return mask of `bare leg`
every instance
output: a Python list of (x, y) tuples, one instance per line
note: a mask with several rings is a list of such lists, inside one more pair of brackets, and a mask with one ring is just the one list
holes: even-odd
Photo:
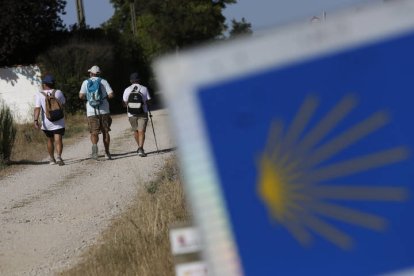
[(139, 148), (143, 148), (143, 147), (145, 140), (145, 131), (137, 131), (138, 133), (138, 144)]
[(99, 140), (99, 136), (98, 133), (91, 133), (90, 138), (90, 139), (92, 143), (93, 144), (97, 144)]
[(54, 135), (54, 139), (56, 146), (56, 150), (58, 158), (59, 157), (61, 157), (63, 149), (63, 145), (62, 136), (63, 135), (57, 134)]
[(47, 137), (48, 141), (47, 139), (47, 148), (49, 155), (51, 159), (54, 159), (54, 138), (52, 137)]
[(139, 145), (139, 134), (137, 130), (135, 130), (134, 133), (134, 138), (139, 148), (140, 143)]
[(109, 132), (103, 132), (103, 141), (105, 149), (105, 152), (107, 153), (111, 152), (109, 151), (110, 141), (110, 136)]

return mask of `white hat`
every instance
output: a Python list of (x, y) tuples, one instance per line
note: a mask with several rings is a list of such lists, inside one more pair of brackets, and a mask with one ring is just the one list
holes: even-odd
[(94, 74), (96, 74), (100, 73), (100, 68), (96, 65), (93, 66), (87, 71)]

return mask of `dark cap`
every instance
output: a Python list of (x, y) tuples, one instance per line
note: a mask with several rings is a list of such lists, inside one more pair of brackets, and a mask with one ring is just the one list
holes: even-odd
[(53, 76), (49, 74), (47, 75), (43, 78), (42, 83), (49, 84), (54, 84), (55, 82), (55, 80)]
[(140, 77), (139, 79), (139, 74), (136, 72), (135, 72), (131, 74), (130, 77), (130, 81), (139, 81)]

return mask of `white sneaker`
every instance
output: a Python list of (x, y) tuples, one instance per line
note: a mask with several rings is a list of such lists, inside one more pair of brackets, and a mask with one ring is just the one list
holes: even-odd
[(50, 158), (49, 160), (49, 164), (52, 165), (56, 165), (57, 164), (55, 159), (54, 158)]
[(60, 166), (61, 166), (65, 165), (61, 157), (57, 157), (56, 161), (58, 161), (56, 163)]
[(110, 153), (108, 152), (109, 153), (105, 153), (105, 159), (108, 160), (112, 160), (112, 157)]
[(143, 148), (138, 148), (137, 153), (140, 157), (146, 157), (147, 155), (145, 152)]

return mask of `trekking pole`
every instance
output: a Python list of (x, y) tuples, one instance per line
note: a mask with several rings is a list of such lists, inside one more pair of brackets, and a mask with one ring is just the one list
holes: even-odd
[(149, 107), (147, 104), (147, 107), (149, 115), (150, 120), (152, 127), (154, 138), (157, 151), (157, 154), (159, 154), (159, 150), (158, 148), (156, 136), (153, 122), (152, 117), (152, 115)]

